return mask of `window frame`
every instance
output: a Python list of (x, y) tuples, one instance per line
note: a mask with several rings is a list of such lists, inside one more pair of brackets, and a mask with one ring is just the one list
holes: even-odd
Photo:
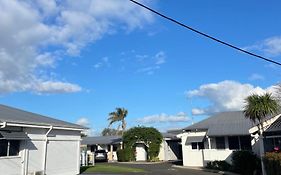
[[(0, 158), (11, 157), (16, 157), (20, 155), (20, 140), (14, 140), (0, 139), (0, 141), (5, 141), (6, 143), (5, 142), (6, 146), (5, 144), (6, 151), (5, 154), (7, 155), (0, 156)], [(15, 152), (17, 153), (13, 154), (12, 153), (11, 151), (13, 150), (13, 151), (15, 150), (11, 149), (11, 147), (16, 148)], [(13, 144), (13, 145), (11, 144), (12, 142)]]
[[(215, 137), (216, 149), (221, 150), (226, 149), (226, 140), (224, 136), (220, 136), (222, 137)], [(223, 139), (223, 144), (218, 142), (218, 141), (222, 141)], [(219, 144), (219, 148), (218, 146)]]

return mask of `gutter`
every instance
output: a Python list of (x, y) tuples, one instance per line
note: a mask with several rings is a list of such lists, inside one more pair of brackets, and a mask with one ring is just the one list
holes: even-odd
[(7, 122), (2, 122), (1, 124), (2, 126), (0, 128), (5, 128), (7, 126)]
[[(6, 123), (6, 126), (10, 126), (23, 127), (34, 128), (38, 128), (49, 129), (50, 127), (51, 126), (45, 125), (41, 125), (31, 124), (27, 124), (11, 123)], [(52, 126), (53, 129), (60, 130), (67, 130), (78, 131), (82, 131), (85, 129), (66, 127)]]
[(48, 138), (48, 134), (53, 130), (53, 126), (51, 126), (53, 125), (49, 126), (49, 130), (46, 132), (45, 137), (44, 151), (43, 158), (43, 174), (45, 175), (46, 173), (46, 169), (47, 155), (47, 150)]

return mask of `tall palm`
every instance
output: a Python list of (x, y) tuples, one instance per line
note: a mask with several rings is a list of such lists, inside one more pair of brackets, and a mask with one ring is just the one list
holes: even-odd
[(116, 108), (116, 111), (109, 113), (109, 119), (108, 117), (109, 123), (109, 128), (113, 123), (120, 122), (121, 122), (122, 132), (122, 136), (126, 128), (126, 123), (125, 119), (128, 113), (128, 112), (129, 111), (124, 108)]
[(262, 131), (263, 133), (263, 123), (266, 117), (271, 116), (278, 113), (279, 107), (278, 102), (274, 99), (270, 93), (265, 93), (267, 94), (261, 95), (254, 94), (249, 96), (245, 99), (246, 103), (244, 110), (245, 117), (253, 121), (253, 122), (258, 124), (260, 135)]
[[(262, 157), (264, 153), (263, 134), (264, 129), (263, 124), (264, 121), (266, 117), (276, 115), (279, 109), (279, 107), (278, 102), (274, 99), (270, 93), (265, 93), (267, 94), (261, 95), (254, 94), (249, 96), (245, 99), (246, 103), (244, 110), (245, 117), (257, 124), (258, 128), (260, 144), (260, 156), (262, 159)], [(263, 174), (265, 174), (265, 171), (263, 161), (261, 161)]]

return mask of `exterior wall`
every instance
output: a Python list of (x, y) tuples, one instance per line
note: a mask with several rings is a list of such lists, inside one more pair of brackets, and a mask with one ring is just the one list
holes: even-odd
[(0, 168), (1, 172), (0, 174), (2, 174), (2, 173), (6, 175), (18, 175), (20, 174), (22, 169), (21, 158), (20, 156), (16, 156), (12, 157), (1, 157), (0, 160)]
[(174, 160), (178, 160), (178, 158), (176, 154), (179, 154), (179, 148), (177, 142), (176, 142), (169, 140), (163, 140), (160, 146), (159, 156), (158, 154), (158, 156), (159, 160), (164, 161)]
[(159, 160), (164, 161), (165, 161), (165, 151), (167, 148), (166, 149), (167, 144), (166, 141), (162, 141), (162, 143), (161, 143), (159, 152), (158, 156)]
[(186, 140), (188, 136), (202, 136), (206, 134), (206, 132), (194, 132), (190, 133), (186, 133), (182, 134), (182, 141), (183, 161), (183, 165), (186, 166), (194, 166), (201, 167), (206, 166), (207, 162), (211, 161), (220, 160), (225, 160), (229, 162), (230, 164), (231, 160), (231, 155), (233, 152), (233, 150), (229, 150), (228, 147), (228, 140), (226, 136), (225, 139), (226, 149), (207, 149), (211, 147), (208, 146), (210, 146), (207, 139), (204, 143), (205, 148), (208, 148), (200, 150), (196, 149), (192, 149), (191, 144), (186, 144)]
[(147, 153), (145, 144), (141, 143), (136, 143), (136, 161), (147, 161)]
[[(73, 131), (55, 130), (49, 133), (47, 148), (46, 166), (47, 170), (46, 175), (72, 175), (79, 174), (80, 162), (79, 163), (80, 149), (80, 131)], [(24, 128), (23, 130), (28, 136), (31, 140), (22, 140), (20, 143), (20, 152), (19, 156), (7, 157), (0, 157), (0, 166), (1, 174), (10, 175), (34, 174), (34, 172), (42, 172), (44, 169), (44, 157), (46, 145), (46, 139), (45, 135), (48, 129), (32, 128)]]

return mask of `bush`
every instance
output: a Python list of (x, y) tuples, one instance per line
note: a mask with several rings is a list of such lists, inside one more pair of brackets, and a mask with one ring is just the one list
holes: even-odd
[(134, 161), (135, 159), (134, 153), (132, 149), (124, 148), (126, 149), (123, 149), (117, 150), (117, 158), (119, 162), (123, 162)]
[(212, 162), (208, 162), (206, 168), (211, 169), (223, 171), (229, 171), (231, 169), (231, 165), (225, 161), (210, 161)]
[(266, 153), (263, 160), (264, 162), (265, 167), (266, 171), (267, 174), (270, 175), (281, 175), (281, 153)]
[[(123, 134), (123, 141), (125, 148), (127, 148), (133, 150), (134, 150), (135, 144), (139, 142), (144, 143), (147, 147), (148, 160), (151, 161), (153, 161), (157, 159), (160, 150), (160, 146), (162, 142), (163, 138), (160, 132), (156, 129), (152, 127), (135, 127), (130, 129)], [(135, 159), (135, 154), (132, 154), (132, 159)]]
[(256, 171), (260, 171), (260, 159), (253, 153), (249, 151), (235, 151), (232, 155), (232, 161), (233, 171), (239, 173), (243, 175), (254, 175), (252, 174)]

